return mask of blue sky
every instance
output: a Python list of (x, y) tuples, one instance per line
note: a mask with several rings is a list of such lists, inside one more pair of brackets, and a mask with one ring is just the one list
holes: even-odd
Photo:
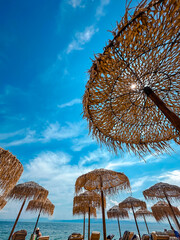
[[(162, 154), (157, 157), (148, 155), (145, 157), (146, 163), (132, 154), (127, 153), (115, 155), (107, 150), (104, 146), (100, 147), (88, 134), (87, 122), (82, 117), (82, 98), (88, 78), (87, 72), (91, 65), (95, 53), (101, 53), (108, 39), (112, 39), (112, 34), (106, 30), (112, 30), (124, 14), (125, 8), (125, 0), (120, 1), (112, 0), (35, 0), (28, 1), (18, 0), (2, 0), (0, 10), (0, 72), (1, 76), (0, 101), (0, 142), (2, 147), (11, 151), (20, 160), (24, 167), (24, 172), (19, 182), (35, 181), (49, 190), (49, 198), (56, 205), (53, 219), (72, 219), (72, 204), (74, 193), (74, 183), (78, 176), (96, 168), (106, 168), (125, 173), (130, 178), (133, 196), (138, 198), (143, 199), (142, 191), (159, 181), (163, 181), (180, 185), (180, 147), (173, 144), (175, 151), (170, 155)], [(1, 219), (11, 219), (16, 217), (20, 202), (10, 201), (1, 212)], [(126, 192), (108, 199), (107, 209), (129, 196)], [(21, 219), (30, 219), (37, 215), (23, 211)], [(136, 5), (138, 1), (134, 0), (132, 6)], [(148, 203), (149, 207), (153, 203)]]

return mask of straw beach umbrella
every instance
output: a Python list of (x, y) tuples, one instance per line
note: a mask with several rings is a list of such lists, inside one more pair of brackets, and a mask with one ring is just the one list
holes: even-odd
[[(172, 212), (169, 206), (166, 202), (162, 201), (159, 201), (151, 207), (153, 215), (158, 222), (163, 220), (167, 218), (169, 224), (171, 229), (173, 230), (173, 228), (169, 218), (170, 217), (168, 216), (173, 217)], [(173, 206), (172, 207), (174, 212), (176, 216), (180, 216), (180, 212), (178, 208)]]
[(163, 183), (161, 182), (152, 186), (148, 189), (144, 191), (143, 192), (144, 197), (147, 199), (166, 199), (171, 210), (173, 217), (178, 228), (180, 229), (180, 225), (177, 219), (176, 215), (172, 206), (170, 202), (171, 199), (179, 200), (180, 198), (180, 187), (179, 187), (175, 185), (171, 185), (167, 183)]
[(111, 170), (101, 169), (96, 169), (92, 171), (81, 176), (77, 178), (75, 185), (75, 189), (76, 193), (80, 192), (82, 188), (84, 188), (89, 191), (96, 191), (100, 193), (101, 195), (102, 217), (103, 223), (103, 230), (104, 240), (106, 240), (106, 229), (105, 216), (104, 195), (109, 195), (117, 193), (120, 190), (130, 189), (130, 185), (128, 177), (123, 173), (117, 172)]
[(141, 217), (143, 217), (144, 221), (145, 222), (148, 234), (149, 234), (149, 231), (148, 226), (146, 221), (146, 217), (144, 216), (153, 216), (152, 212), (151, 212), (144, 208), (137, 210), (135, 213), (136, 218)]
[(124, 208), (119, 208), (119, 206), (114, 206), (107, 211), (107, 215), (109, 219), (112, 218), (116, 218), (118, 222), (118, 225), (120, 237), (121, 239), (121, 231), (119, 219), (120, 217), (120, 219), (129, 218), (129, 216), (127, 210), (123, 209)]
[(119, 202), (119, 207), (122, 208), (128, 209), (132, 209), (133, 214), (135, 222), (137, 229), (140, 239), (141, 239), (141, 237), (139, 229), (136, 218), (134, 210), (136, 208), (142, 207), (140, 208), (146, 208), (146, 203), (144, 201), (131, 197), (126, 198), (124, 201), (123, 200), (120, 204)]
[(4, 208), (4, 207), (7, 203), (7, 202), (3, 196), (0, 196), (0, 210)]
[[(99, 208), (101, 204), (101, 199), (100, 195), (93, 191), (89, 192), (91, 191), (86, 191), (83, 193), (79, 194), (79, 195), (74, 197), (73, 204), (73, 206), (80, 205), (89, 209), (88, 212), (88, 239), (90, 239), (90, 211), (91, 207), (97, 207)], [(105, 202), (104, 204), (106, 204)]]
[(43, 214), (47, 214), (51, 216), (53, 215), (55, 206), (53, 205), (51, 201), (47, 198), (44, 202), (44, 200), (40, 200), (36, 199), (29, 201), (28, 205), (26, 209), (26, 211), (39, 211), (39, 212), (35, 226), (33, 232), (34, 235), (35, 231), (35, 230), (37, 226), (41, 213), (42, 212)]
[[(73, 215), (82, 215), (82, 213), (84, 217), (83, 226), (83, 237), (85, 240), (85, 217), (86, 213), (87, 213), (92, 216), (96, 217), (96, 208), (91, 206), (90, 207), (82, 203), (83, 204), (81, 204), (74, 206), (73, 207)], [(89, 238), (89, 235), (88, 236)]]
[(15, 186), (23, 172), (23, 167), (19, 160), (11, 153), (9, 151), (5, 150), (2, 148), (0, 148), (0, 188), (2, 192), (2, 193), (5, 197), (11, 189), (12, 190), (14, 186)]
[(10, 199), (19, 200), (23, 200), (23, 202), (17, 217), (13, 227), (12, 229), (9, 237), (8, 240), (10, 240), (10, 239), (12, 235), (16, 225), (20, 216), (26, 201), (27, 200), (31, 198), (38, 198), (38, 196), (42, 196), (45, 200), (46, 199), (48, 194), (48, 190), (47, 190), (38, 184), (32, 181), (28, 182), (27, 182), (20, 184), (16, 185), (9, 194), (8, 197)]
[(153, 0), (151, 1), (143, 0), (132, 13), (127, 7), (125, 15), (112, 33), (114, 37), (106, 46), (103, 53), (96, 55), (92, 65), (89, 71), (89, 77), (83, 98), (83, 106), (84, 118), (86, 118), (89, 124), (89, 129), (99, 142), (103, 143), (115, 151), (126, 148), (140, 155), (153, 151), (160, 152), (169, 149), (169, 140), (173, 140), (180, 145), (180, 95), (179, 72), (180, 67), (179, 54), (179, 29), (180, 25), (179, 18), (179, 0)]

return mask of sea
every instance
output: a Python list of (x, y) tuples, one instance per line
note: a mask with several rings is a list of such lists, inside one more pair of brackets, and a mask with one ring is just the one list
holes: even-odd
[[(69, 221), (67, 222), (39, 222), (38, 225), (43, 236), (50, 236), (50, 240), (68, 240), (69, 235), (70, 235), (74, 232), (81, 233), (82, 235), (83, 231), (83, 222), (79, 222)], [(8, 240), (9, 235), (11, 230), (13, 226), (13, 222), (4, 221), (0, 221), (0, 240)], [(16, 225), (15, 231), (22, 230), (20, 229), (25, 229), (27, 232), (26, 240), (30, 240), (30, 237), (32, 232), (34, 228), (35, 223), (33, 222), (18, 222), (17, 227)], [(107, 222), (106, 225), (107, 235), (113, 234), (115, 235), (113, 239), (114, 240), (119, 240), (119, 233), (117, 221)], [(155, 231), (162, 231), (166, 228), (167, 229), (169, 229), (169, 225), (164, 223), (148, 223), (148, 225), (150, 232)], [(126, 222), (122, 221), (121, 224), (121, 230), (123, 234), (126, 230), (135, 232), (137, 234), (136, 226), (134, 222)], [(91, 223), (91, 232), (94, 231), (99, 231), (100, 233), (100, 239), (103, 240), (103, 231), (102, 224), (99, 220), (99, 222), (95, 222)], [(145, 225), (144, 222), (140, 222), (138, 223), (141, 235), (146, 234), (147, 234), (147, 230)], [(89, 240), (88, 239), (87, 231), (88, 227), (86, 222), (86, 229), (85, 240)]]

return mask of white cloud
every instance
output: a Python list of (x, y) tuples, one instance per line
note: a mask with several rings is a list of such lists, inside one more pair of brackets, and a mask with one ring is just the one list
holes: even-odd
[(85, 135), (85, 136), (81, 138), (77, 138), (73, 139), (73, 143), (72, 148), (73, 151), (81, 151), (83, 148), (88, 146), (92, 144), (96, 144), (96, 140), (92, 139), (93, 138), (88, 135)]
[(99, 19), (100, 17), (105, 15), (104, 11), (104, 7), (108, 5), (110, 2), (110, 0), (101, 0), (100, 3), (100, 4), (97, 9), (96, 11), (96, 15)]
[(172, 171), (169, 171), (165, 173), (164, 173), (159, 176), (158, 177), (159, 180), (170, 184), (177, 185), (179, 186), (180, 184), (180, 170), (176, 170)]
[(84, 49), (81, 47), (91, 40), (92, 36), (97, 32), (98, 32), (98, 31), (97, 27), (95, 30), (94, 26), (89, 26), (88, 28), (87, 26), (83, 32), (78, 32), (75, 34), (75, 38), (69, 45), (67, 49), (67, 53), (69, 53), (74, 50), (80, 50)]
[(59, 105), (58, 106), (59, 108), (63, 108), (72, 106), (76, 104), (81, 104), (82, 102), (82, 100), (80, 99), (74, 99), (66, 103)]
[(9, 138), (22, 134), (23, 130), (19, 130), (14, 132), (8, 133), (1, 133), (0, 136), (0, 140), (8, 139)]
[(81, 5), (82, 1), (83, 0), (70, 0), (69, 3), (73, 8), (80, 7), (84, 7), (84, 5)]

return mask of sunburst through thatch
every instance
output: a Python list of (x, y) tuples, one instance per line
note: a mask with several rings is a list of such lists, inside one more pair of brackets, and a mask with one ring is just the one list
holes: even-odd
[(1, 192), (3, 195), (4, 196), (8, 194), (14, 187), (18, 181), (23, 171), (23, 167), (19, 160), (11, 153), (9, 151), (5, 150), (2, 148), (0, 148), (0, 186)]
[(180, 34), (179, 33), (180, 26), (179, 17), (179, 12), (180, 0), (151, 0), (153, 1), (142, 0), (133, 12), (127, 8), (124, 16), (114, 31), (112, 31), (114, 38), (105, 46), (103, 54), (97, 54), (89, 71), (89, 77), (83, 99), (83, 106), (84, 118), (88, 120), (90, 130), (100, 143), (103, 143), (114, 151), (128, 149), (141, 156), (148, 152), (161, 152), (169, 149), (169, 141), (173, 140), (180, 145), (180, 95), (179, 72), (180, 68), (179, 53)]

